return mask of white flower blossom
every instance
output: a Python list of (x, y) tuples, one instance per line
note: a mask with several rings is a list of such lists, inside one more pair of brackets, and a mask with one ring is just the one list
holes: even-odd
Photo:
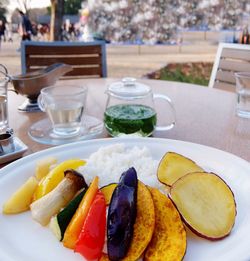
[(122, 9), (124, 9), (128, 7), (128, 2), (125, 0), (123, 0), (119, 2), (119, 7)]
[(216, 0), (184, 1), (178, 0), (174, 1), (158, 0), (88, 0), (88, 6), (90, 10), (92, 31), (99, 33), (112, 42), (131, 42), (139, 40), (145, 43), (153, 43), (160, 42), (170, 43), (176, 40), (177, 30), (183, 31), (189, 28), (196, 29), (207, 28), (213, 30), (229, 29), (236, 30), (244, 25), (250, 25), (250, 7), (249, 0), (239, 0), (241, 1), (231, 0), (226, 1)]

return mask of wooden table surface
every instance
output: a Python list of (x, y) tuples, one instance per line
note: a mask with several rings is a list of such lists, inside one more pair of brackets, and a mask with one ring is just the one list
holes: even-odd
[[(250, 162), (250, 119), (239, 118), (235, 114), (236, 97), (234, 93), (208, 88), (196, 85), (154, 80), (139, 80), (151, 86), (154, 93), (161, 93), (166, 95), (173, 101), (176, 112), (176, 124), (174, 128), (168, 131), (156, 131), (153, 136), (157, 137), (187, 141), (214, 147), (234, 154)], [(45, 149), (51, 146), (36, 143), (28, 135), (28, 131), (30, 126), (41, 119), (46, 117), (46, 114), (42, 112), (30, 113), (17, 111), (18, 106), (24, 101), (24, 97), (9, 91), (9, 118), (10, 126), (14, 129), (15, 135), (21, 139), (29, 148), (25, 155)], [(82, 85), (88, 85), (88, 93), (86, 113), (102, 120), (105, 108), (107, 96), (105, 91), (109, 83), (116, 81), (116, 79), (107, 79), (97, 79), (75, 80), (67, 81), (67, 84)], [(159, 114), (159, 122), (163, 122), (166, 117), (165, 111), (162, 104), (158, 103), (157, 109)], [(105, 130), (100, 137), (108, 137)], [(65, 82), (60, 82), (60, 84), (65, 84)]]

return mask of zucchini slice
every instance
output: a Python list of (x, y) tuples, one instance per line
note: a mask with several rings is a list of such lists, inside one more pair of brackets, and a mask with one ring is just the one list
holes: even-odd
[(62, 210), (58, 213), (58, 215), (53, 217), (50, 222), (50, 227), (52, 231), (58, 239), (59, 240), (61, 241), (62, 240), (66, 229), (75, 212), (79, 205), (87, 189), (85, 188), (83, 188), (79, 194), (74, 198), (73, 198), (67, 206)]

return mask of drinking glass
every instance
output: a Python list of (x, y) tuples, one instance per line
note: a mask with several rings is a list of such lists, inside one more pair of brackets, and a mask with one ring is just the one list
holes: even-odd
[(236, 112), (238, 116), (245, 118), (250, 118), (250, 73), (244, 72), (237, 72), (239, 73), (235, 73), (236, 81), (236, 89), (237, 99)]
[(66, 85), (62, 86), (54, 86), (43, 88), (38, 98), (38, 104), (41, 110), (46, 112), (52, 124), (53, 132), (56, 136), (63, 137), (69, 137), (76, 136), (79, 132), (81, 127), (81, 123), (86, 101), (87, 91), (87, 87), (73, 86)]

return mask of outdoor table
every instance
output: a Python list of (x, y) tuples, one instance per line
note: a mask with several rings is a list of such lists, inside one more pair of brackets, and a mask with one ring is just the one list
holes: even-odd
[[(175, 127), (167, 131), (155, 131), (153, 137), (181, 140), (210, 146), (236, 155), (250, 162), (250, 119), (239, 118), (235, 113), (236, 97), (235, 93), (228, 92), (197, 85), (177, 82), (141, 79), (139, 81), (151, 86), (154, 93), (161, 93), (167, 95), (172, 101), (174, 105), (176, 113), (176, 123)], [(14, 130), (14, 134), (28, 146), (28, 150), (23, 156), (51, 147), (51, 146), (40, 144), (34, 141), (29, 137), (28, 132), (30, 126), (41, 119), (46, 117), (45, 112), (38, 112), (30, 113), (18, 111), (18, 107), (23, 101), (25, 97), (18, 95), (13, 92), (9, 92), (9, 121), (10, 125)], [(107, 86), (112, 82), (117, 81), (117, 79), (105, 78), (100, 79), (67, 80), (67, 84), (82, 85), (88, 85), (88, 90), (87, 107), (85, 112), (89, 115), (102, 119), (105, 108), (107, 96), (105, 93)], [(100, 136), (104, 138), (109, 137), (106, 131)], [(161, 110), (164, 104), (159, 104), (156, 110)], [(61, 85), (65, 81), (60, 81)]]

